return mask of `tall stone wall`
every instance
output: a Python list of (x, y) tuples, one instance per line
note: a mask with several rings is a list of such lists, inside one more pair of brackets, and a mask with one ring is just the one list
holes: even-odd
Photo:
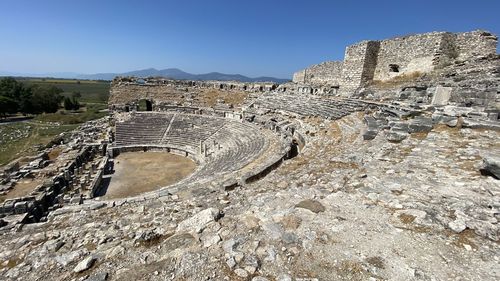
[(364, 41), (357, 44), (347, 47), (345, 53), (345, 59), (343, 65), (341, 81), (341, 91), (346, 94), (353, 91), (366, 82), (372, 79), (373, 77), (374, 66), (376, 65), (377, 54), (380, 46), (378, 41)]
[(305, 69), (295, 73), (293, 77), (293, 82), (298, 83), (303, 83), (313, 85), (324, 85), (339, 86), (341, 79), (343, 62), (339, 61), (328, 61), (315, 65), (311, 66)]
[[(313, 86), (324, 85), (338, 85), (341, 93), (347, 95), (375, 80), (380, 81), (387, 81), (399, 76), (412, 75), (419, 73), (428, 73), (439, 67), (452, 63), (456, 60), (467, 60), (475, 57), (496, 54), (496, 50), (498, 38), (489, 32), (479, 30), (465, 33), (435, 32), (400, 37), (379, 41), (365, 41), (346, 47), (344, 62), (327, 62), (309, 67), (294, 74), (294, 82)], [(341, 73), (340, 78), (336, 73)]]
[(458, 59), (465, 59), (476, 56), (485, 56), (493, 54), (496, 54), (496, 50), (498, 41), (498, 37), (486, 31), (477, 30), (476, 31), (461, 33), (456, 34), (456, 44), (458, 55)]
[(384, 40), (380, 42), (380, 49), (377, 60), (374, 76), (373, 80), (387, 80), (397, 76), (415, 72), (429, 72), (433, 70), (437, 58), (437, 54), (442, 44), (444, 32), (430, 33), (415, 35)]

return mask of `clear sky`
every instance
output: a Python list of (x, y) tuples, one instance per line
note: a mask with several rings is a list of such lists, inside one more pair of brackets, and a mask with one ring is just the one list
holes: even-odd
[(436, 31), (468, 31), (478, 29), (486, 29), (498, 35), (500, 31), (500, 0), (386, 0), (356, 1), (301, 0), (200, 0), (154, 1), (100, 0), (31, 0), (0, 0), (0, 71), (31, 73), (64, 72), (93, 73), (100, 72), (122, 72), (153, 67), (158, 69), (174, 67), (193, 73), (202, 73), (214, 71), (252, 76), (273, 76), (283, 78), (291, 77), (293, 72), (309, 65), (328, 60), (339, 60), (343, 58), (345, 46), (366, 39), (380, 39), (413, 33)]

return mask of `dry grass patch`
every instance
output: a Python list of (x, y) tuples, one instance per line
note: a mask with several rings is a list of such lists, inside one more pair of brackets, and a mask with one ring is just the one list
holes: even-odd
[(414, 216), (402, 213), (398, 217), (402, 223), (406, 224), (410, 224), (414, 221), (416, 217)]
[(344, 260), (335, 269), (340, 276), (340, 280), (367, 280), (367, 278), (371, 275), (363, 268), (362, 264), (356, 261), (350, 260)]
[(217, 104), (217, 100), (223, 100), (225, 104), (231, 105), (236, 107), (241, 105), (248, 96), (249, 94), (243, 91), (227, 91), (215, 90), (206, 90), (201, 92), (198, 97), (200, 101), (206, 105), (211, 107)]
[(371, 84), (371, 86), (382, 89), (385, 89), (395, 87), (405, 83), (412, 82), (420, 78), (424, 75), (422, 72), (416, 71), (414, 72), (405, 73), (400, 75), (399, 75), (387, 80), (373, 80)]
[(59, 147), (57, 147), (53, 149), (48, 153), (48, 156), (49, 160), (54, 160), (62, 153), (62, 149)]
[(475, 233), (472, 229), (466, 229), (458, 234), (454, 234), (455, 238), (452, 244), (461, 248), (463, 248), (465, 244), (471, 246), (471, 248), (476, 249), (478, 249), (478, 246), (471, 240), (474, 240), (477, 235)]
[(366, 259), (366, 263), (367, 262), (371, 265), (380, 269), (384, 269), (385, 268), (385, 264), (382, 258), (378, 256), (374, 256)]

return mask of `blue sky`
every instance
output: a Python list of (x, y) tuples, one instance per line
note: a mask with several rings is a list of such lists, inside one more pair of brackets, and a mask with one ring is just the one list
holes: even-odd
[(0, 1), (0, 70), (5, 71), (29, 73), (68, 72), (88, 73), (105, 72), (121, 72), (152, 67), (160, 69), (174, 67), (193, 73), (202, 73), (215, 71), (253, 76), (271, 76), (287, 78), (295, 71), (310, 65), (327, 60), (339, 60), (343, 58), (345, 46), (366, 39), (381, 39), (407, 34), (434, 31), (468, 31), (478, 29), (486, 29), (498, 35), (500, 31), (500, 0), (482, 0), (470, 1), (458, 0), (380, 1), (274, 0), (261, 1), (215, 0), (143, 1), (109, 0), (61, 1), (17, 0), (13, 1)]

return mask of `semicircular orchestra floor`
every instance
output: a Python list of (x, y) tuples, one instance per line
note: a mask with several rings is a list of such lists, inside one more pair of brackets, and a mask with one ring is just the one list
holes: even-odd
[(114, 173), (104, 180), (108, 181), (102, 192), (104, 199), (115, 199), (136, 196), (142, 193), (153, 191), (172, 184), (176, 183), (189, 176), (196, 170), (197, 164), (192, 160), (185, 157), (165, 152), (158, 152), (149, 151), (145, 152), (128, 152), (118, 155), (114, 160)]

